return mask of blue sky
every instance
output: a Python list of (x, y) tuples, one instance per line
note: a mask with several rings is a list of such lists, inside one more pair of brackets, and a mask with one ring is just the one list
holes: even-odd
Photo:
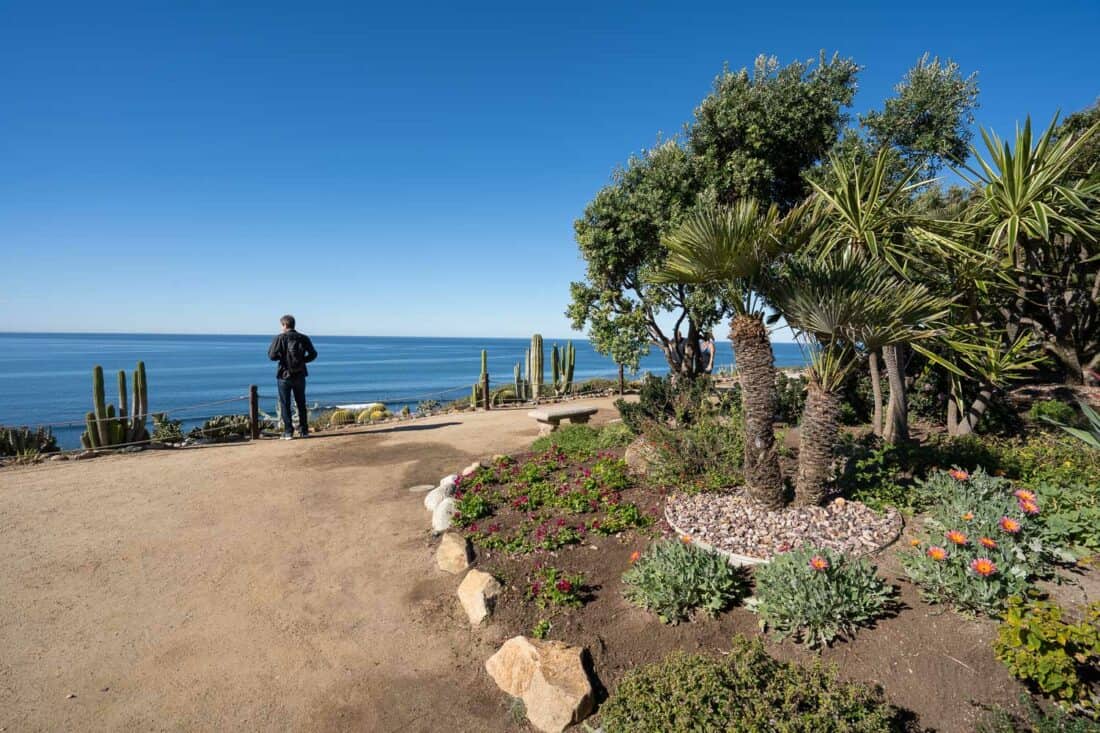
[(1099, 92), (1094, 40), (1100, 33), (1100, 2), (835, 2), (725, 3), (440, 4), (400, 3), (4, 3), (0, 12), (0, 330), (266, 333), (284, 311), (295, 312), (304, 331), (324, 334), (566, 336), (568, 283), (584, 271), (572, 238), (572, 223), (615, 166), (663, 133), (677, 133), (726, 61), (737, 69), (764, 52), (786, 62), (836, 50), (864, 65), (854, 112), (876, 107), (924, 51), (952, 58), (980, 77), (979, 123), (1006, 134), (1028, 113), (1045, 124), (1056, 110), (1073, 111), (1093, 103)]

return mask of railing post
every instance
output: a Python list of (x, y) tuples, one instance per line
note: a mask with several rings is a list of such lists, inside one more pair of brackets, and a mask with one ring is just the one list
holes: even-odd
[(258, 389), (257, 385), (249, 385), (249, 423), (251, 439), (256, 441), (259, 437), (259, 406)]
[(618, 366), (618, 391), (620, 396), (624, 396), (625, 388), (624, 367), (621, 363)]
[(483, 406), (485, 410), (491, 410), (491, 400), (489, 392), (489, 385), (490, 381), (488, 372), (485, 372), (482, 376), (481, 383), (481, 387), (483, 398)]

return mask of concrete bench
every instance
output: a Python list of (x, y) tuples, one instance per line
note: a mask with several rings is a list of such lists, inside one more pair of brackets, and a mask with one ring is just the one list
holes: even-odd
[(598, 408), (585, 405), (572, 406), (566, 405), (541, 407), (527, 413), (540, 424), (540, 435), (546, 435), (556, 430), (563, 419), (568, 419), (571, 424), (580, 424), (587, 423), (591, 416), (598, 412)]

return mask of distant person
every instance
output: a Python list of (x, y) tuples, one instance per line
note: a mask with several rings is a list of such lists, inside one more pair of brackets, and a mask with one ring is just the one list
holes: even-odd
[(293, 439), (291, 400), (292, 393), (297, 407), (300, 438), (308, 437), (308, 414), (305, 395), (306, 379), (308, 372), (306, 365), (316, 359), (317, 353), (309, 337), (295, 330), (295, 318), (291, 315), (284, 315), (280, 320), (282, 332), (274, 338), (268, 352), (270, 360), (278, 362), (277, 377), (278, 397), (282, 415), (283, 429), (283, 440)]
[(701, 344), (701, 353), (706, 360), (703, 372), (710, 375), (713, 371), (716, 352), (716, 346), (713, 333), (707, 331)]

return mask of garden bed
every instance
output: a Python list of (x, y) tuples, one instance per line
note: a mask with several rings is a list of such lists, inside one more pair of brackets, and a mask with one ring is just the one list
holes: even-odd
[[(921, 727), (944, 731), (971, 731), (990, 705), (1018, 711), (1024, 686), (1013, 678), (991, 650), (999, 622), (986, 616), (968, 617), (926, 603), (906, 576), (892, 550), (875, 558), (878, 575), (897, 590), (890, 612), (843, 641), (816, 651), (760, 634), (760, 617), (740, 603), (713, 616), (697, 611), (686, 623), (662, 624), (656, 615), (626, 601), (623, 574), (662, 537), (685, 541), (664, 519), (666, 492), (629, 477), (623, 470), (621, 446), (578, 457), (553, 446), (545, 451), (499, 460), (459, 483), (457, 523), (474, 544), (477, 567), (499, 579), (503, 588), (486, 634), (501, 640), (517, 635), (558, 640), (589, 649), (599, 701), (604, 701), (632, 669), (660, 661), (673, 651), (713, 654), (729, 649), (734, 635), (764, 638), (769, 652), (778, 659), (808, 661), (819, 657), (838, 666), (843, 679), (882, 686), (887, 700), (918, 720)], [(865, 521), (879, 517), (878, 534), (863, 551), (891, 542), (902, 529), (898, 512), (875, 513), (854, 502), (840, 508)], [(721, 494), (699, 495), (700, 506), (724, 500)], [(908, 549), (912, 538), (907, 532), (899, 546)], [(1082, 571), (1089, 580), (1094, 571)]]

